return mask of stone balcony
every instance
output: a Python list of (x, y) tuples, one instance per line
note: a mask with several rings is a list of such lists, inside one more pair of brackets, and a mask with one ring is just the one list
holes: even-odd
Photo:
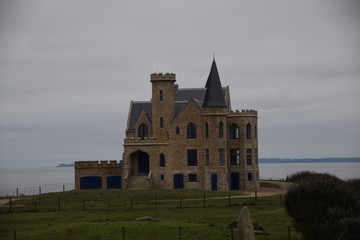
[(155, 137), (146, 137), (142, 138), (138, 137), (133, 137), (129, 138), (125, 138), (124, 140), (124, 143), (151, 143), (155, 142)]

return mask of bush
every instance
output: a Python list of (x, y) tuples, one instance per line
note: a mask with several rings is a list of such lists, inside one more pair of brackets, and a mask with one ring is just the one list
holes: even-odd
[(360, 227), (360, 202), (359, 197), (355, 191), (347, 184), (343, 181), (333, 176), (326, 174), (306, 174), (300, 175), (304, 178), (298, 178), (298, 183), (290, 187), (284, 199), (285, 210), (288, 212), (289, 216), (293, 218), (295, 227), (298, 231), (302, 233), (304, 239), (311, 240), (319, 240), (323, 239), (330, 240), (346, 239), (350, 240), (360, 239), (359, 231)]
[(355, 190), (359, 195), (360, 193), (360, 178), (355, 178), (357, 179), (351, 179), (346, 182), (349, 186)]
[(314, 178), (318, 179), (322, 178), (323, 179), (331, 179), (335, 181), (340, 180), (338, 181), (342, 181), (340, 179), (333, 175), (332, 175), (325, 173), (319, 173), (311, 171), (300, 171), (287, 177), (287, 180), (291, 182), (300, 183), (300, 182), (310, 180)]

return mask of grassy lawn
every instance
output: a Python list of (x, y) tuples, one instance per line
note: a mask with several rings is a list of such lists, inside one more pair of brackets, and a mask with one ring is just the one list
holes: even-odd
[[(257, 206), (254, 198), (236, 198), (241, 194), (234, 192), (219, 192), (205, 191), (206, 200), (204, 209), (204, 191), (198, 190), (173, 190), (151, 191), (111, 190), (84, 190), (61, 193), (44, 194), (38, 196), (26, 197), (12, 202), (11, 214), (8, 206), (0, 208), (0, 239), (14, 239), (14, 230), (16, 230), (17, 239), (55, 239), (92, 240), (98, 239), (109, 240), (122, 239), (124, 229), (125, 239), (143, 240), (141, 239), (179, 239), (179, 231), (181, 231), (181, 239), (214, 240), (231, 239), (231, 231), (228, 225), (237, 218), (241, 209), (244, 205), (248, 206), (252, 219), (265, 229), (269, 235), (257, 235), (255, 239), (262, 240), (288, 240), (288, 228), (291, 224), (291, 220), (284, 211), (279, 196), (257, 198)], [(145, 216), (151, 216), (160, 220), (156, 222), (138, 222), (134, 220)], [(299, 239), (299, 235), (292, 229), (292, 239)], [(68, 229), (71, 229), (70, 237), (68, 239)]]

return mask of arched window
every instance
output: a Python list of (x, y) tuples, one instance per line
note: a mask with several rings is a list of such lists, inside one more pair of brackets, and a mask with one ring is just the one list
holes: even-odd
[(189, 123), (187, 127), (187, 138), (190, 139), (196, 139), (197, 137), (197, 132), (196, 125), (193, 123)]
[(230, 127), (230, 139), (238, 139), (239, 137), (239, 127), (235, 124), (231, 124)]
[(205, 125), (205, 138), (208, 139), (209, 137), (209, 126), (207, 122)]
[(165, 155), (161, 153), (159, 157), (159, 166), (161, 167), (165, 167)]
[(160, 101), (163, 101), (163, 95), (164, 91), (162, 90), (160, 90), (159, 93), (160, 97)]
[(219, 135), (218, 134), (219, 138), (223, 138), (223, 122), (220, 122), (218, 127)]
[(180, 128), (178, 127), (176, 127), (176, 134), (180, 134)]
[(246, 137), (247, 139), (251, 139), (251, 125), (249, 122), (246, 126)]
[(145, 124), (141, 124), (139, 127), (139, 132), (138, 136), (141, 138), (148, 137), (148, 129), (146, 125)]

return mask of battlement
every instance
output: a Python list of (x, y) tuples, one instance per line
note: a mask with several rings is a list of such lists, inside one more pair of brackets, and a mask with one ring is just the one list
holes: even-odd
[(117, 168), (121, 168), (123, 164), (121, 161), (119, 162), (116, 160), (94, 160), (90, 161), (76, 161), (75, 164), (75, 168), (79, 169), (80, 168), (106, 168), (110, 167), (112, 168), (116, 167)]
[(230, 115), (243, 116), (257, 116), (257, 111), (252, 109), (244, 109), (240, 110), (230, 111)]
[(176, 75), (173, 73), (154, 73), (150, 75), (150, 80), (153, 81), (176, 81)]
[[(257, 113), (257, 111), (252, 109), (242, 109), (241, 112), (244, 113), (244, 112), (251, 113)], [(239, 110), (235, 110), (238, 112), (239, 112)]]
[(143, 143), (154, 142), (155, 140), (155, 138), (153, 137), (146, 137), (142, 138), (138, 137), (133, 137), (129, 138), (125, 138), (124, 141), (126, 143)]

